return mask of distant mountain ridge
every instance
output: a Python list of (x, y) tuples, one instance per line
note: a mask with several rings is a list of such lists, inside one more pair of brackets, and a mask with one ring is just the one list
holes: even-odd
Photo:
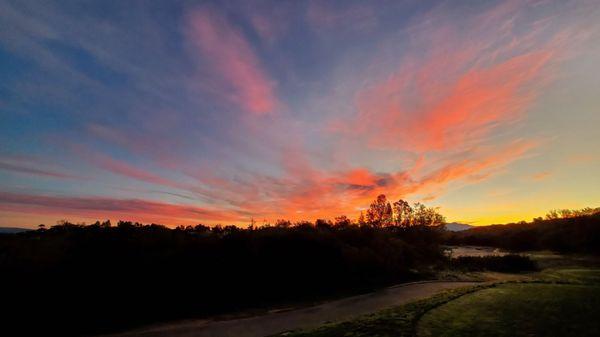
[(10, 234), (23, 232), (32, 230), (30, 229), (14, 227), (0, 227), (0, 234)]
[(455, 232), (467, 230), (472, 228), (476, 226), (460, 223), (454, 222), (453, 223), (449, 223), (445, 225), (446, 229), (449, 231)]

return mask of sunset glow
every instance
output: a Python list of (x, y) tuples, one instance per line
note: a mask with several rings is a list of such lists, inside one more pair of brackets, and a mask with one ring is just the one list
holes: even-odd
[(529, 220), (555, 208), (600, 207), (600, 4), (594, 0), (560, 1), (456, 1), (275, 1), (141, 2), (135, 6), (118, 2), (30, 4), (26, 1), (0, 1), (0, 226), (34, 227), (64, 219), (79, 223), (109, 218), (174, 225), (264, 223), (279, 219), (300, 220), (330, 219), (343, 214), (354, 219), (379, 194), (438, 207), (449, 221), (481, 225)]

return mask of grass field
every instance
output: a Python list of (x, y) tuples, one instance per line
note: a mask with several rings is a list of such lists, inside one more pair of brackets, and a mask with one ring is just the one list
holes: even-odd
[(452, 290), (432, 297), (351, 321), (326, 325), (315, 330), (285, 333), (284, 336), (299, 337), (360, 337), (375, 336), (379, 337), (394, 336), (588, 336), (600, 336), (600, 322), (597, 318), (600, 311), (600, 269), (571, 265), (551, 268), (532, 275), (528, 280), (496, 283), (487, 283), (473, 287)]
[(595, 285), (552, 284), (531, 283), (521, 283), (517, 284), (506, 284), (476, 292), (459, 298), (430, 311), (423, 316), (418, 325), (418, 336), (426, 337), (431, 336), (485, 336), (489, 337), (498, 336), (600, 336), (600, 323), (598, 319), (598, 308), (600, 308), (600, 287)]

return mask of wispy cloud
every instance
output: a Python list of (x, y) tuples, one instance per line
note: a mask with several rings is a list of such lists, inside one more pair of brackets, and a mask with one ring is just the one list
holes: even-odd
[(544, 172), (539, 172), (532, 175), (531, 178), (532, 180), (537, 182), (542, 181), (548, 178), (552, 175), (552, 173), (548, 171), (542, 171)]
[(248, 220), (246, 216), (223, 210), (217, 210), (187, 205), (172, 204), (138, 199), (121, 199), (101, 197), (82, 197), (70, 196), (66, 197), (23, 194), (4, 192), (0, 194), (0, 210), (13, 212), (17, 211), (35, 214), (54, 214), (58, 216), (66, 215), (90, 218), (103, 218), (110, 217), (118, 219), (138, 219), (149, 222), (161, 220), (169, 224), (188, 224), (200, 221), (224, 221), (239, 222)]
[(275, 93), (275, 82), (268, 76), (255, 52), (244, 36), (242, 31), (234, 26), (226, 17), (215, 10), (205, 7), (193, 10), (188, 19), (188, 35), (198, 54), (209, 67), (207, 71), (210, 75), (209, 79), (213, 85), (218, 83), (219, 87), (211, 89), (222, 94), (249, 112), (260, 115), (270, 113), (279, 105)]
[(344, 30), (353, 32), (373, 30), (378, 23), (376, 13), (373, 7), (365, 3), (358, 3), (354, 4), (346, 3), (341, 8), (332, 6), (332, 3), (320, 1), (310, 1), (307, 10), (307, 19), (310, 26), (316, 31), (320, 33), (327, 31)]
[(64, 179), (82, 179), (78, 176), (67, 172), (62, 172), (55, 169), (47, 168), (45, 163), (39, 160), (20, 158), (14, 158), (10, 160), (4, 159), (0, 161), (0, 170), (8, 171), (13, 173), (46, 177)]
[[(372, 82), (358, 92), (356, 98), (358, 114), (354, 120), (345, 126), (339, 120), (334, 123), (335, 127), (354, 136), (358, 135), (374, 147), (398, 149), (415, 152), (442, 151), (461, 149), (481, 143), (495, 130), (512, 124), (522, 119), (531, 104), (558, 71), (558, 62), (565, 47), (567, 31), (549, 32), (546, 24), (534, 22), (525, 36), (518, 35), (514, 26), (522, 8), (511, 2), (511, 6), (501, 4), (471, 19), (465, 18), (463, 22), (449, 21), (444, 18), (445, 12), (434, 11), (426, 15), (427, 19), (414, 27), (411, 38), (419, 55), (409, 53), (398, 66), (396, 71), (382, 80)], [(489, 26), (500, 27), (500, 31), (490, 30)]]
[[(481, 69), (476, 68), (470, 69), (447, 85), (434, 87), (429, 82), (423, 81), (420, 88), (408, 88), (415, 83), (413, 78), (397, 77), (368, 89), (359, 94), (358, 103), (360, 114), (356, 125), (353, 129), (359, 132), (370, 133), (377, 130), (369, 140), (373, 146), (401, 148), (405, 150), (421, 152), (452, 149), (479, 141), (494, 128), (516, 121), (532, 98), (536, 89), (524, 88), (534, 80), (540, 81), (540, 71), (550, 58), (551, 52), (535, 52), (514, 57), (504, 62)], [(410, 93), (416, 93), (417, 97), (421, 95), (422, 99), (415, 102), (415, 98), (409, 98)], [(428, 79), (430, 75), (421, 74)]]

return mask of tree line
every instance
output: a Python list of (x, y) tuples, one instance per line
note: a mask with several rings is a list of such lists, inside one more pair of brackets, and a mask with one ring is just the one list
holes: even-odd
[[(592, 216), (596, 214), (600, 213), (600, 208), (593, 208), (588, 207), (580, 209), (556, 209), (549, 211), (546, 215), (546, 220), (567, 219), (572, 218)], [(540, 217), (533, 220), (538, 222), (544, 219)]]
[[(234, 226), (182, 226), (172, 229), (162, 225), (120, 221), (113, 225), (109, 220), (88, 225), (76, 224), (65, 221), (49, 228), (9, 235), (0, 235), (0, 283), (5, 292), (2, 303), (11, 309), (5, 320), (7, 327), (19, 328), (14, 335), (58, 334), (63, 336), (102, 333), (165, 320), (197, 317), (303, 301), (307, 301), (368, 291), (384, 285), (427, 277), (445, 259), (441, 245), (442, 231), (419, 207), (411, 207), (410, 216), (397, 217), (387, 209), (389, 202), (380, 196), (367, 211), (367, 218), (364, 223), (341, 216), (332, 221), (325, 220), (292, 222), (281, 220), (271, 225), (242, 228)], [(32, 309), (37, 313), (32, 319)]]
[(513, 251), (540, 250), (550, 250), (565, 253), (575, 253), (600, 254), (600, 208), (585, 208), (578, 210), (554, 210), (549, 212), (545, 219), (541, 217), (535, 218), (530, 222), (524, 222), (477, 227), (461, 232), (446, 232), (445, 237), (445, 243), (451, 245), (472, 245), (497, 247)]

